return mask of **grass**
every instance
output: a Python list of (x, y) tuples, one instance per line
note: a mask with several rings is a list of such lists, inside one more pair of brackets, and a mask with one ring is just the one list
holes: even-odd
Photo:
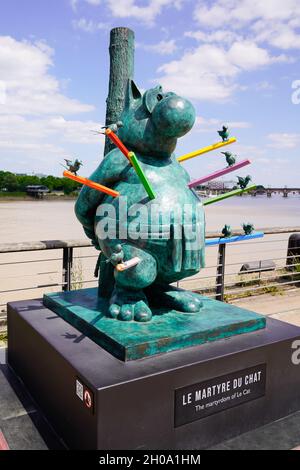
[[(26, 200), (30, 200), (32, 201), (41, 200), (28, 196), (26, 192), (1, 192), (0, 190), (0, 200), (13, 200), (17, 199)], [(78, 194), (79, 193), (73, 192), (69, 194), (64, 194), (62, 193), (58, 195), (58, 194), (47, 193), (44, 197), (44, 200), (56, 200), (73, 199), (77, 198)]]
[(265, 286), (258, 290), (252, 291), (243, 292), (239, 292), (235, 294), (225, 294), (224, 296), (224, 300), (225, 302), (229, 302), (233, 300), (241, 299), (251, 297), (265, 294), (269, 294), (273, 296), (280, 295), (284, 295), (284, 290), (282, 287), (278, 286)]
[(298, 256), (296, 259), (295, 257), (295, 260), (293, 260), (294, 265), (295, 263), (294, 270), (296, 274), (295, 276), (297, 281), (300, 280), (300, 261)]
[(73, 266), (71, 277), (72, 285), (72, 290), (76, 290), (84, 288), (83, 287), (83, 269), (81, 260), (77, 260)]
[(0, 192), (0, 198), (7, 198), (22, 197), (27, 197), (27, 194), (24, 192)]
[(6, 346), (7, 344), (7, 334), (5, 331), (4, 333), (0, 333), (0, 347), (2, 346)]

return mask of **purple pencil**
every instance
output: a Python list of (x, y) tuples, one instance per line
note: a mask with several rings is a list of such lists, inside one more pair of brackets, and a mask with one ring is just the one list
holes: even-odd
[(219, 170), (211, 174), (201, 178), (193, 180), (188, 184), (189, 188), (192, 188), (199, 185), (212, 180), (220, 177), (231, 172), (239, 169), (250, 164), (252, 162), (249, 160), (244, 160), (231, 166), (229, 166), (221, 170)]

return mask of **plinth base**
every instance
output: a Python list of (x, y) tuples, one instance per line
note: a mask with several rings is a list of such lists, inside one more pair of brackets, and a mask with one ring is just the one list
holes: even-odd
[(278, 419), (300, 409), (300, 377), (297, 352), (300, 339), (300, 328), (268, 318), (266, 328), (253, 332), (135, 361), (126, 362), (120, 361), (43, 305), (41, 300), (10, 303), (8, 307), (8, 361), (10, 366), (22, 380), (58, 434), (71, 449), (202, 449)]
[(146, 323), (117, 321), (106, 316), (108, 308), (108, 300), (98, 298), (96, 287), (67, 292), (44, 294), (44, 305), (59, 315), (76, 328), (119, 359), (125, 360), (133, 360), (197, 345), (207, 342), (213, 341), (239, 334), (254, 331), (265, 327), (266, 322), (265, 317), (256, 313), (198, 295), (204, 305), (198, 313), (186, 314), (173, 310), (153, 309), (154, 316), (151, 321)]

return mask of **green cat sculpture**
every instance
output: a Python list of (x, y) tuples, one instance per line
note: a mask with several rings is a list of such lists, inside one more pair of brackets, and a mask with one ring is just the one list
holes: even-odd
[[(120, 118), (123, 124), (118, 130), (118, 136), (128, 149), (134, 152), (156, 196), (154, 200), (150, 200), (135, 171), (126, 157), (116, 148), (109, 152), (92, 175), (91, 180), (110, 187), (120, 192), (120, 198), (113, 198), (88, 187), (83, 187), (76, 203), (75, 212), (87, 235), (101, 252), (99, 259), (100, 274), (99, 285), (99, 295), (110, 299), (107, 315), (118, 320), (146, 322), (152, 319), (152, 306), (158, 305), (186, 313), (200, 313), (202, 303), (197, 294), (171, 287), (171, 283), (196, 274), (204, 266), (205, 234), (205, 222), (203, 206), (197, 194), (187, 186), (190, 179), (186, 171), (175, 158), (174, 153), (178, 138), (190, 131), (195, 121), (195, 111), (191, 103), (171, 92), (165, 93), (160, 86), (148, 90), (142, 95), (133, 81), (129, 79), (125, 108)], [(122, 248), (122, 258), (126, 261), (138, 258), (140, 262), (129, 269), (122, 271), (116, 269), (115, 253), (121, 252), (120, 244)]]

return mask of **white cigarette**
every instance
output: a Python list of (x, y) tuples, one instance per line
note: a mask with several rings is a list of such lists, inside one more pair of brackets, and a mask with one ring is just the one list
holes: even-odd
[(122, 272), (120, 271), (124, 271), (130, 268), (135, 266), (141, 262), (139, 261), (141, 261), (139, 257), (135, 257), (125, 262), (121, 263), (116, 266), (117, 271)]

